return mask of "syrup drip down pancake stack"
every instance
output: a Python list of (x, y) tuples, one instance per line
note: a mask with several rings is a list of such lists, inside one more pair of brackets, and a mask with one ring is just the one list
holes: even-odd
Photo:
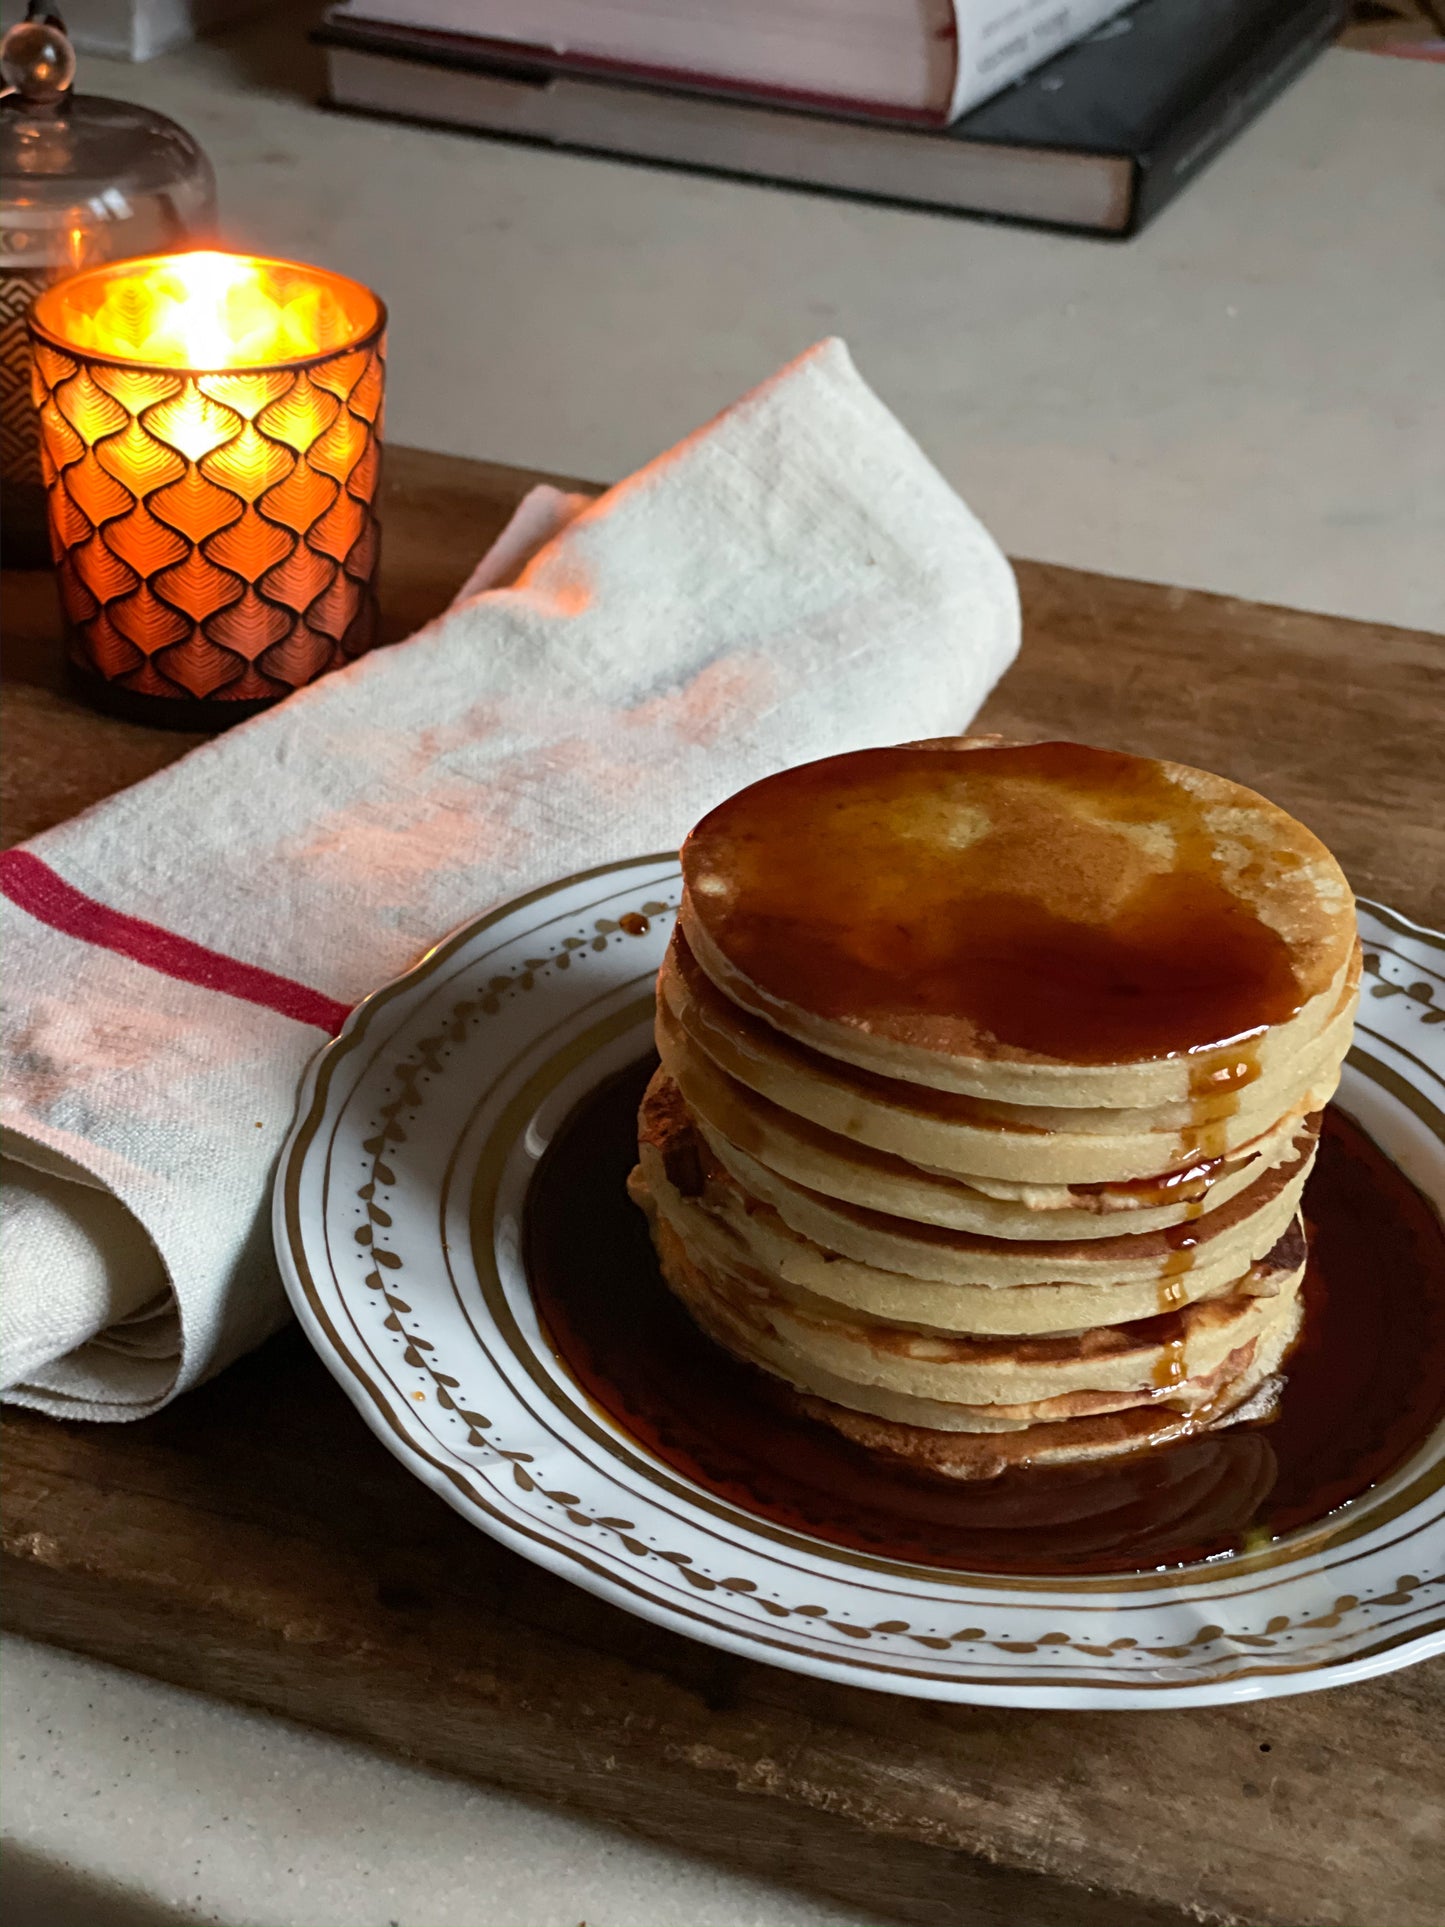
[(1250, 790), (1186, 767), (1061, 743), (1014, 746), (960, 739), (838, 756), (762, 780), (710, 813), (687, 840), (680, 922), (659, 979), (656, 1034), (661, 1063), (643, 1102), (632, 1194), (648, 1215), (665, 1279), (704, 1331), (730, 1352), (784, 1382), (805, 1410), (865, 1447), (946, 1478), (989, 1477), (1012, 1465), (1101, 1458), (1269, 1412), (1300, 1325), (1306, 1243), (1299, 1202), (1350, 1037), (1361, 967), (1350, 888), (1333, 857), (1304, 826)]

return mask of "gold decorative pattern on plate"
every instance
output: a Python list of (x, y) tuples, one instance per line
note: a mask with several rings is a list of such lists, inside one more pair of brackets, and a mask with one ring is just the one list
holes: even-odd
[[(277, 1187), (278, 1248), (297, 1310), (334, 1372), (392, 1450), (469, 1517), (542, 1563), (651, 1618), (779, 1664), (935, 1697), (1059, 1705), (1194, 1702), (1252, 1696), (1381, 1671), (1443, 1643), (1444, 1455), (1438, 1448), (1322, 1525), (1258, 1551), (1182, 1572), (1062, 1581), (958, 1574), (876, 1560), (759, 1521), (663, 1468), (573, 1386), (536, 1329), (510, 1218), (529, 1140), (544, 1141), (560, 1112), (645, 1040), (648, 986), (675, 904), (670, 857), (610, 866), (535, 892), (460, 932), (360, 1009), (312, 1071)], [(1360, 1101), (1445, 1152), (1445, 1065), (1438, 1067), (1442, 995), (1429, 983), (1445, 943), (1365, 905), (1371, 997), (1351, 1071)]]

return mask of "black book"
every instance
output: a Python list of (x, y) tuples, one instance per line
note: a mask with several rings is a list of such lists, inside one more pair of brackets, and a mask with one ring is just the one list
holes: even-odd
[(961, 214), (984, 215), (1122, 237), (1135, 233), (1325, 46), (1341, 25), (1345, 0), (1139, 0), (1139, 4), (948, 127), (822, 112), (595, 69), (537, 50), (361, 20), (334, 6), (315, 37), (327, 49), (329, 101), (341, 107), (610, 156), (685, 167)]

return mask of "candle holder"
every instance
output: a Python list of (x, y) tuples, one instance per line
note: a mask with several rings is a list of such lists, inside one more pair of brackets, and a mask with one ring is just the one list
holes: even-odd
[(0, 46), (0, 332), (0, 554), (7, 566), (40, 568), (50, 564), (45, 502), (39, 463), (26, 313), (46, 285), (105, 261), (208, 244), (215, 222), (215, 184), (209, 161), (190, 135), (168, 118), (130, 103), (73, 91), (77, 61), (52, 0), (30, 0), (29, 18), (12, 23)]
[(84, 696), (116, 714), (175, 727), (214, 728), (254, 713), (369, 649), (375, 637), (385, 310), (375, 294), (342, 276), (284, 261), (202, 252), (118, 262), (74, 276), (41, 294), (30, 314), (34, 387), (51, 542), (68, 631), (72, 674)]

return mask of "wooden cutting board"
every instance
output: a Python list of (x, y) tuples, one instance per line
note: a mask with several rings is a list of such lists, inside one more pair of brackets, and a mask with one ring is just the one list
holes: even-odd
[[(129, 1426), (80, 1426), (12, 1412), (4, 1419), (3, 1620), (11, 1628), (554, 1801), (757, 1872), (818, 1887), (869, 1913), (942, 1927), (1138, 1927), (1191, 1922), (1399, 1927), (1445, 1924), (1445, 1666), (1434, 1664), (1340, 1691), (1225, 1709), (1064, 1714), (931, 1705), (797, 1677), (705, 1648), (637, 1621), (544, 1573), (469, 1528), (390, 1459), (293, 1331), (153, 1419)], [(1424, 921), (1445, 922), (1445, 639), (1022, 562), (1025, 650), (984, 711), (981, 726), (1020, 736), (1065, 735), (1209, 766), (1266, 791), (1313, 826), (1339, 854), (1357, 889)], [(47, 576), (6, 579), (5, 839), (21, 839), (174, 759), (195, 741), (96, 717), (63, 696), (53, 590)], [(439, 610), (535, 475), (396, 449), (389, 452), (383, 599), (389, 640)]]

